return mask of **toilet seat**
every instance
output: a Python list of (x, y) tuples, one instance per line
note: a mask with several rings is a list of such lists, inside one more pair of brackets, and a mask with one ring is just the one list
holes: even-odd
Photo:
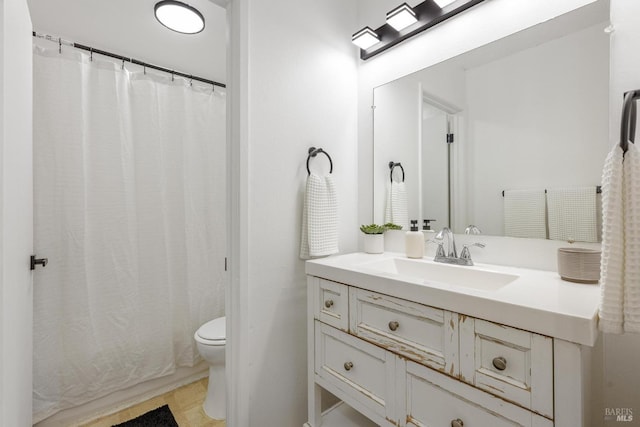
[(218, 346), (222, 346), (226, 344), (226, 317), (221, 317), (212, 320), (204, 324), (198, 329), (194, 335), (194, 338), (199, 342), (206, 345)]

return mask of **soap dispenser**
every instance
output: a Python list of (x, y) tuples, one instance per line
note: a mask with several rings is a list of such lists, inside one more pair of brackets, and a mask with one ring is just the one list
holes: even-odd
[(435, 230), (431, 230), (431, 222), (435, 222), (437, 220), (433, 219), (424, 219), (423, 222), (422, 232), (423, 232), (427, 241), (429, 240), (433, 240), (435, 236)]
[(418, 220), (411, 220), (410, 222), (411, 224), (410, 231), (406, 232), (405, 238), (405, 242), (406, 256), (410, 258), (422, 258), (424, 255), (424, 247), (425, 237), (423, 233), (419, 231), (418, 226)]

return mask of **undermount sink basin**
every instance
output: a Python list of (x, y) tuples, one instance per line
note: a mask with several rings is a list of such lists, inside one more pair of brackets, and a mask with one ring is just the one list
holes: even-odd
[(518, 279), (518, 275), (486, 270), (475, 267), (460, 266), (436, 263), (431, 261), (417, 260), (402, 258), (390, 258), (361, 265), (375, 270), (393, 274), (410, 279), (417, 279), (429, 283), (430, 282), (483, 290), (497, 290)]

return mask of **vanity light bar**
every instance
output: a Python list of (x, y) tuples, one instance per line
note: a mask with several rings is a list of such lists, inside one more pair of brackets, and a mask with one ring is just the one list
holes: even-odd
[(365, 27), (352, 35), (352, 42), (364, 50), (368, 49), (381, 41), (376, 33), (370, 27)]
[(410, 6), (405, 3), (391, 11), (387, 13), (386, 18), (387, 24), (392, 26), (396, 31), (401, 31), (406, 28), (418, 21), (416, 15), (414, 11)]
[[(412, 8), (405, 3), (391, 11), (387, 15), (387, 23), (374, 30), (367, 26), (352, 36), (352, 41), (361, 48), (360, 56), (362, 60), (366, 60), (405, 40), (426, 30), (468, 9), (485, 0), (426, 0)], [(412, 12), (416, 20), (413, 24), (409, 24), (398, 31), (389, 21), (401, 13), (404, 19), (412, 19), (407, 17)], [(360, 44), (356, 41), (357, 35), (368, 29), (367, 35), (375, 37), (376, 43), (371, 38), (367, 44)]]

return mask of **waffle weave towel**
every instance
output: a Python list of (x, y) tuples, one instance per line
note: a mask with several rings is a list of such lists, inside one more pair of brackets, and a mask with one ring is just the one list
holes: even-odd
[(546, 239), (547, 235), (546, 227), (545, 204), (545, 195), (544, 190), (506, 190), (504, 196), (504, 214), (505, 236), (516, 237)]
[(623, 333), (623, 315), (624, 293), (623, 283), (624, 263), (624, 235), (623, 228), (624, 224), (623, 209), (623, 151), (617, 144), (607, 156), (603, 170), (602, 183), (602, 212), (603, 216), (602, 239), (601, 272), (600, 279), (601, 285), (600, 289), (601, 295), (599, 309), (599, 329), (607, 333)]
[(597, 242), (596, 201), (596, 186), (588, 186), (586, 187), (556, 188), (550, 188), (547, 194), (547, 198), (549, 229), (549, 239), (554, 240), (589, 242)]
[(404, 230), (408, 230), (409, 221), (408, 220), (408, 211), (406, 186), (404, 182), (391, 182), (387, 188), (387, 193), (386, 202), (384, 223), (391, 223), (402, 226)]
[(624, 320), (624, 331), (640, 333), (640, 152), (635, 144), (630, 143), (623, 162), (623, 189), (624, 195), (623, 208), (624, 224), (623, 228), (624, 240), (624, 304), (623, 308)]
[(338, 230), (337, 197), (335, 185), (332, 175), (322, 177), (311, 173), (307, 178), (306, 189), (304, 199), (300, 254), (300, 258), (306, 259), (338, 253)]

